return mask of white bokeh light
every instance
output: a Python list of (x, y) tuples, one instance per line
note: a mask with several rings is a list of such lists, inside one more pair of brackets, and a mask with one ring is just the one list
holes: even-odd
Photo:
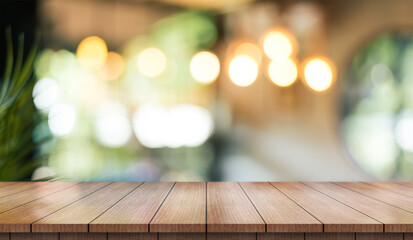
[(156, 104), (145, 104), (138, 109), (135, 113), (133, 117), (133, 128), (136, 136), (142, 145), (149, 148), (158, 148), (163, 146), (163, 138), (167, 134), (164, 130), (164, 122), (167, 110), (163, 106)]
[(58, 136), (64, 136), (70, 133), (73, 129), (75, 125), (76, 121), (76, 114), (75, 109), (71, 106), (67, 104), (61, 103), (57, 103), (51, 107), (48, 116), (48, 122), (49, 128), (53, 135)]
[(60, 95), (60, 89), (58, 84), (57, 81), (52, 78), (48, 77), (43, 77), (45, 78), (40, 79), (35, 85), (33, 89), (33, 95), (32, 93), (34, 103), (37, 109), (47, 112), (54, 104), (58, 102)]
[(411, 112), (406, 112), (402, 114), (401, 115), (397, 121), (395, 127), (395, 138), (398, 145), (403, 149), (410, 152), (413, 152), (413, 113)]
[(127, 143), (130, 139), (132, 135), (132, 129), (128, 117), (128, 113), (126, 108), (122, 104), (115, 102), (107, 102), (100, 107), (97, 112), (95, 123), (95, 135), (98, 141), (103, 145), (109, 147), (118, 147), (122, 146)]
[(188, 104), (183, 104), (168, 108), (158, 104), (145, 104), (136, 111), (133, 118), (133, 128), (137, 137), (141, 144), (149, 148), (155, 148), (166, 147), (175, 148), (185, 146), (193, 147), (203, 144), (211, 134), (213, 129), (213, 120), (208, 110), (200, 107)]

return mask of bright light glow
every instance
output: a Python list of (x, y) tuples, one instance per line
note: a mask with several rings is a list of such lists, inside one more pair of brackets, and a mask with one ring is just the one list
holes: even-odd
[(76, 119), (76, 113), (73, 107), (69, 105), (61, 103), (56, 103), (58, 104), (53, 105), (50, 109), (48, 117), (48, 122), (49, 128), (53, 135), (58, 136), (63, 136), (69, 134), (73, 129), (75, 125)]
[(213, 82), (218, 76), (220, 69), (220, 64), (218, 59), (216, 55), (210, 52), (206, 51), (202, 51), (193, 56), (190, 63), (190, 72), (194, 79), (201, 83), (207, 84)]
[(164, 72), (167, 64), (167, 59), (165, 55), (160, 49), (154, 48), (146, 48), (138, 55), (137, 64), (138, 69), (144, 76), (149, 77), (154, 77), (158, 76)]
[(47, 178), (54, 177), (56, 175), (55, 172), (52, 168), (45, 166), (43, 166), (38, 168), (33, 172), (32, 176), (32, 180), (39, 180)]
[(393, 74), (391, 70), (387, 65), (383, 64), (377, 64), (372, 67), (371, 74), (370, 74), (372, 82), (376, 84), (379, 84), (384, 81), (388, 80), (392, 81), (393, 79)]
[(40, 79), (35, 85), (33, 89), (33, 95), (32, 93), (34, 103), (37, 109), (47, 112), (50, 108), (53, 105), (59, 100), (60, 92), (59, 86), (56, 80), (53, 79), (48, 77), (43, 77), (45, 78)]
[(291, 57), (296, 48), (296, 44), (294, 44), (295, 40), (292, 35), (285, 30), (273, 30), (275, 31), (271, 31), (265, 35), (263, 44), (263, 48), (265, 53), (270, 59), (277, 60), (287, 59), (287, 58)]
[(167, 133), (163, 130), (167, 130), (165, 126), (166, 114), (167, 111), (165, 107), (157, 104), (147, 104), (140, 107), (135, 113), (133, 117), (133, 126), (135, 134), (141, 144), (149, 148), (158, 148), (163, 147), (164, 143), (164, 138)]
[(407, 113), (403, 113), (399, 118), (396, 124), (395, 129), (395, 138), (398, 145), (403, 149), (410, 152), (413, 152), (413, 115), (412, 111)]
[(261, 51), (255, 44), (248, 42), (244, 42), (237, 47), (235, 51), (235, 55), (246, 55), (251, 57), (258, 63), (260, 63), (262, 59), (262, 55)]
[(105, 146), (114, 148), (122, 146), (128, 142), (132, 135), (132, 129), (128, 118), (128, 114), (127, 110), (124, 106), (119, 103), (115, 102), (109, 102), (104, 104), (98, 109), (95, 124), (95, 134), (97, 139), (101, 144)]
[(307, 62), (305, 66), (304, 71), (305, 80), (307, 83), (309, 87), (318, 92), (324, 91), (328, 89), (331, 85), (333, 80), (333, 71), (331, 66), (324, 60), (319, 58), (315, 58)]
[(106, 60), (108, 53), (107, 46), (105, 42), (100, 38), (96, 36), (91, 36), (81, 41), (77, 49), (77, 56), (80, 64), (86, 68), (91, 69), (97, 69), (103, 66)]
[(109, 52), (103, 69), (102, 71), (105, 79), (111, 81), (115, 80), (119, 78), (123, 72), (125, 67), (125, 64), (122, 56), (115, 52)]
[(256, 79), (258, 74), (258, 65), (256, 61), (251, 57), (246, 55), (240, 55), (235, 57), (231, 60), (231, 61), (229, 65), (229, 76), (233, 83), (239, 86), (243, 87), (251, 85)]
[(347, 133), (346, 140), (349, 150), (355, 159), (358, 159), (361, 166), (368, 171), (384, 179), (390, 177), (394, 171), (396, 158), (399, 152), (393, 133), (393, 115), (380, 113), (378, 114), (366, 114), (358, 116), (357, 115), (349, 117), (344, 120), (344, 126)]
[(277, 85), (282, 87), (286, 87), (289, 86), (294, 83), (297, 78), (297, 67), (294, 61), (290, 59), (285, 59), (287, 60), (277, 61), (273, 61), (269, 64), (268, 71), (269, 76), (272, 81), (273, 82)]
[(141, 144), (149, 148), (169, 147), (174, 148), (185, 146), (198, 146), (205, 142), (213, 131), (213, 123), (211, 115), (207, 110), (197, 106), (186, 104), (179, 105), (169, 108), (156, 104), (145, 104), (136, 111), (133, 117), (133, 127), (136, 135)]

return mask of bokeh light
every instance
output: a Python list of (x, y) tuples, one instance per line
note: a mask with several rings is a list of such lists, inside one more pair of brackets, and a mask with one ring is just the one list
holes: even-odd
[(315, 91), (320, 92), (327, 90), (332, 84), (334, 75), (332, 67), (330, 63), (323, 59), (319, 58), (315, 58), (306, 62), (304, 69), (304, 74), (305, 80), (309, 87)]
[(157, 148), (166, 147), (175, 148), (184, 146), (193, 147), (203, 144), (208, 138), (212, 132), (213, 128), (213, 123), (211, 115), (209, 111), (200, 107), (188, 104), (181, 104), (168, 108), (158, 104), (144, 104), (135, 113), (133, 117), (133, 129), (140, 143), (146, 147), (151, 148)]
[(264, 37), (263, 46), (264, 51), (267, 56), (271, 59), (276, 60), (280, 60), (288, 58), (292, 56), (297, 50), (297, 45), (295, 39), (292, 34), (290, 34), (287, 30), (281, 29), (277, 29), (267, 33)]
[(109, 52), (104, 65), (102, 72), (104, 78), (109, 81), (117, 80), (121, 75), (123, 72), (125, 67), (125, 63), (123, 57), (117, 53), (115, 52)]
[(272, 82), (278, 86), (282, 87), (286, 87), (289, 86), (294, 83), (297, 78), (297, 67), (295, 62), (291, 59), (285, 59), (287, 60), (275, 61), (271, 61), (268, 67), (268, 74)]
[(57, 81), (52, 78), (48, 77), (43, 77), (45, 78), (40, 79), (35, 85), (33, 89), (33, 100), (35, 105), (37, 109), (47, 112), (54, 104), (58, 102), (60, 95), (60, 89), (58, 84)]
[(251, 85), (256, 79), (258, 74), (258, 65), (256, 61), (251, 57), (247, 55), (238, 55), (240, 56), (235, 56), (231, 61), (229, 65), (228, 73), (230, 78), (233, 83), (239, 86), (244, 87)]
[(138, 56), (137, 62), (137, 66), (140, 73), (145, 76), (148, 77), (154, 77), (158, 76), (164, 72), (166, 68), (167, 63), (167, 59), (165, 55), (160, 49), (151, 47), (152, 48), (147, 48), (140, 52)]
[(50, 110), (48, 116), (48, 122), (49, 128), (52, 134), (56, 136), (64, 136), (70, 133), (73, 129), (75, 125), (76, 121), (76, 114), (75, 109), (71, 106), (67, 104), (62, 103), (58, 103), (54, 105), (53, 105)]
[(108, 102), (101, 105), (96, 114), (95, 127), (95, 135), (98, 141), (104, 146), (115, 148), (125, 145), (130, 139), (132, 135), (132, 129), (128, 117), (128, 113), (126, 107), (119, 103), (115, 102)]
[(235, 51), (234, 55), (246, 55), (251, 57), (258, 63), (260, 63), (262, 59), (262, 55), (261, 51), (255, 44), (248, 42), (244, 42), (240, 44), (239, 44)]
[(77, 49), (77, 53), (76, 54), (81, 65), (86, 68), (95, 70), (103, 66), (106, 60), (108, 53), (107, 46), (104, 40), (96, 36), (91, 36), (81, 41)]
[(413, 112), (405, 112), (400, 115), (400, 116), (397, 121), (395, 127), (395, 139), (398, 145), (403, 149), (410, 152), (413, 152)]
[(219, 60), (216, 55), (210, 52), (206, 51), (201, 51), (193, 56), (190, 63), (190, 70), (191, 74), (195, 80), (201, 83), (207, 84), (212, 82), (218, 77), (220, 70), (220, 65)]

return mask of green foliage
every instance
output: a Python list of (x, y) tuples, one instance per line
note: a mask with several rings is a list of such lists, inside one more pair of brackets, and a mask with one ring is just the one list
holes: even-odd
[(33, 141), (33, 132), (40, 119), (32, 100), (32, 93), (35, 82), (33, 72), (33, 65), (36, 55), (39, 41), (39, 37), (37, 37), (30, 51), (27, 55), (25, 61), (23, 58), (23, 52), (24, 34), (19, 34), (16, 60), (14, 59), (11, 29), (9, 27), (6, 31), (7, 49), (7, 55), (6, 64), (3, 77), (0, 80), (0, 180), (23, 180), (29, 178), (34, 169), (39, 165), (39, 161), (36, 157), (36, 151), (41, 143)]

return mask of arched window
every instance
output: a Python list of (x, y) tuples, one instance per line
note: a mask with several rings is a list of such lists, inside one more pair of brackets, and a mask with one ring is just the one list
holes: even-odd
[(345, 144), (352, 158), (367, 172), (381, 179), (413, 179), (413, 34), (403, 33), (387, 33), (376, 37), (356, 54), (350, 65), (343, 82), (343, 97), (342, 114), (343, 118), (342, 129)]

